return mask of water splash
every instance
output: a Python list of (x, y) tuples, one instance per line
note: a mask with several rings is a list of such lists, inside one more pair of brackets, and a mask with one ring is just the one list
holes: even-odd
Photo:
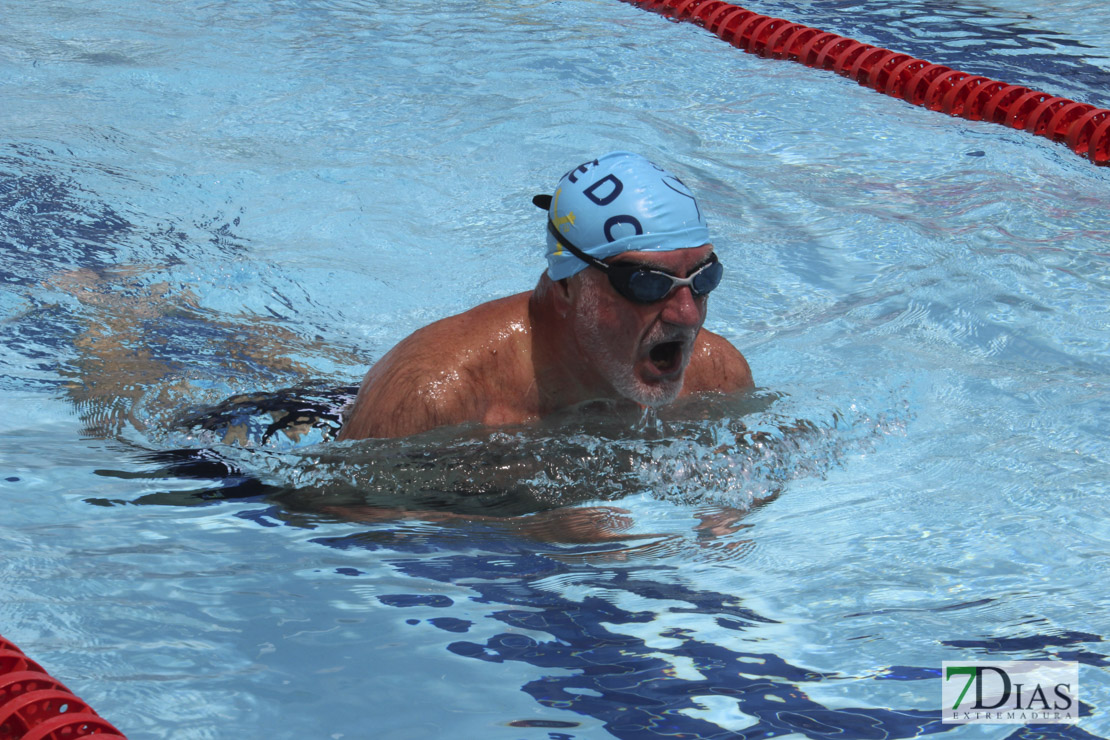
[(322, 511), (367, 506), (405, 510), (449, 511), (462, 514), (513, 516), (566, 506), (643, 495), (683, 505), (720, 505), (742, 510), (777, 496), (794, 479), (822, 476), (849, 452), (863, 450), (904, 429), (909, 416), (906, 403), (894, 400), (875, 413), (861, 402), (841, 408), (827, 400), (796, 401), (786, 394), (759, 391), (741, 398), (707, 397), (656, 412), (630, 412), (606, 403), (593, 402), (531, 425), (493, 429), (473, 426), (439, 429), (401, 440), (331, 441), (341, 422), (341, 409), (350, 399), (353, 388), (332, 390), (306, 388), (232, 398), (214, 408), (195, 410), (181, 418), (179, 428), (163, 436), (160, 444), (207, 448), (234, 467), (283, 490), (280, 499), (292, 508)]

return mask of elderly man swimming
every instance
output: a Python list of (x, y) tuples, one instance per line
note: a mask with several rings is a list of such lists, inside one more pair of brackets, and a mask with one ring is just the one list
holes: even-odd
[(723, 271), (710, 243), (706, 222), (691, 191), (676, 177), (638, 155), (615, 151), (575, 168), (562, 177), (553, 196), (535, 196), (533, 203), (548, 210), (547, 267), (534, 290), (493, 301), (422, 328), (399, 343), (367, 372), (339, 439), (407, 436), (438, 427), (471, 422), (494, 426), (523, 423), (589, 400), (603, 399), (656, 407), (689, 395), (708, 392), (734, 393), (753, 387), (746, 358), (724, 338), (703, 329), (709, 293), (719, 284)]

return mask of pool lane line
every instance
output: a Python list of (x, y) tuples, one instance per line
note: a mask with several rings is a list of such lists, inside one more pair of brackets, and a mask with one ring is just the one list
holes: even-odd
[(721, 0), (623, 0), (639, 7), (702, 26), (741, 50), (767, 58), (788, 60), (835, 72), (875, 90), (924, 108), (975, 121), (988, 121), (1065, 143), (1072, 151), (1098, 165), (1110, 165), (1110, 110), (968, 73), (779, 18), (762, 15)]
[(123, 734), (99, 715), (61, 683), (52, 677), (38, 664), (29, 658), (14, 644), (0, 636), (0, 738), (7, 740), (75, 740), (92, 736), (98, 740), (126, 740)]

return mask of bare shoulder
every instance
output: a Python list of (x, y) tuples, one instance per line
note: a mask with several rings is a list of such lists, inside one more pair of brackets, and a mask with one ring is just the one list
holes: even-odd
[(713, 391), (728, 393), (750, 389), (754, 385), (750, 368), (744, 356), (724, 337), (704, 329), (699, 333), (686, 374), (683, 389), (683, 395), (700, 392)]
[(479, 305), (465, 312), (436, 321), (405, 337), (367, 372), (339, 439), (407, 436), (436, 427), (483, 420), (494, 391), (498, 386), (512, 385), (518, 373), (519, 360), (513, 346), (528, 329), (521, 323), (526, 315), (527, 294), (521, 294)]

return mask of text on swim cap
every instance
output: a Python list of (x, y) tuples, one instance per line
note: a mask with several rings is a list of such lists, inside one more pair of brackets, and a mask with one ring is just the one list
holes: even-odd
[(580, 173), (584, 174), (592, 166), (598, 166), (600, 162), (596, 159), (589, 162), (585, 163), (567, 173), (564, 177), (571, 183), (577, 183), (577, 174)]
[(641, 223), (634, 217), (630, 215), (622, 215), (611, 216), (604, 224), (604, 234), (608, 242), (613, 242), (617, 239), (612, 233), (612, 228), (620, 224), (627, 224), (633, 227), (635, 235), (640, 235), (644, 233)]
[[(607, 205), (617, 198), (623, 190), (623, 184), (616, 176), (609, 174), (584, 190), (583, 194), (600, 207)], [(612, 190), (605, 196), (599, 198), (594, 192), (607, 183), (612, 185)]]

